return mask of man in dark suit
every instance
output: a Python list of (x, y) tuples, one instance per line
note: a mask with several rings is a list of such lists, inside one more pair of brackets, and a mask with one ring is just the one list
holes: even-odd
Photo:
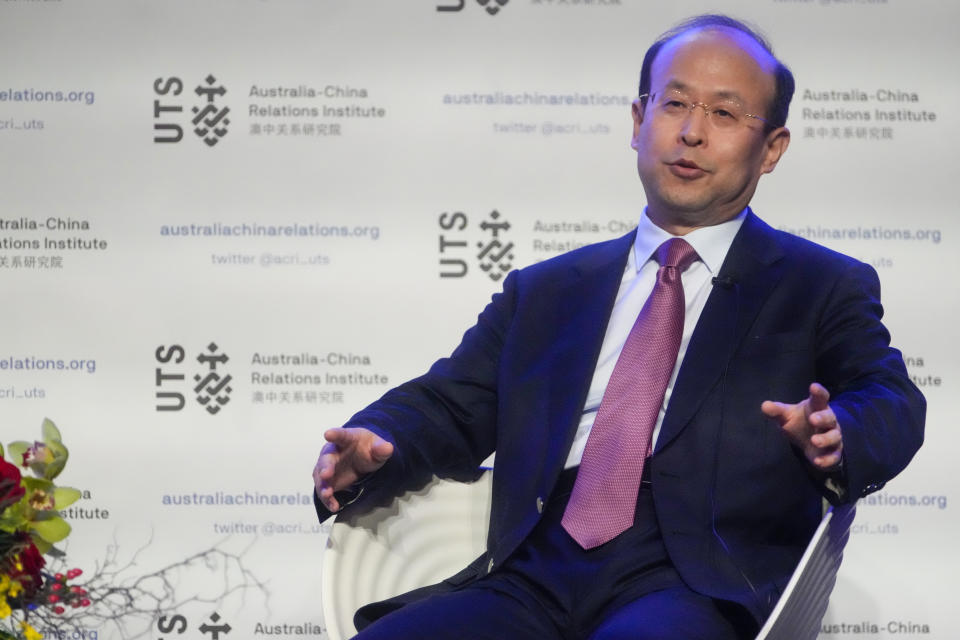
[[(793, 89), (792, 76), (757, 33), (724, 16), (700, 16), (665, 34), (648, 50), (643, 66), (631, 140), (648, 203), (637, 230), (621, 238), (580, 249), (511, 274), (457, 349), (423, 376), (397, 387), (338, 429), (331, 429), (314, 471), (319, 517), (335, 512), (362, 487), (361, 503), (438, 476), (465, 479), (495, 450), (493, 504), (486, 555), (424, 597), (403, 599), (379, 611), (395, 610), (361, 632), (361, 638), (569, 638), (730, 639), (750, 637), (769, 613), (821, 517), (822, 498), (848, 502), (877, 489), (904, 468), (922, 441), (925, 406), (882, 324), (877, 275), (869, 266), (767, 226), (747, 207), (761, 176), (773, 170), (790, 142), (785, 119)], [(655, 388), (653, 405), (633, 402)], [(652, 334), (642, 326), (670, 315)], [(621, 521), (622, 493), (629, 499), (627, 521)]]

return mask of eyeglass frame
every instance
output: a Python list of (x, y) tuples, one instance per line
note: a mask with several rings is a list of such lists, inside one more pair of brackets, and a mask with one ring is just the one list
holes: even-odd
[[(691, 114), (695, 108), (699, 106), (703, 109), (709, 122), (711, 115), (710, 109), (711, 105), (701, 102), (697, 102), (691, 101), (688, 110)], [(753, 118), (759, 120), (764, 123), (765, 126), (770, 127), (771, 125), (769, 120), (760, 116), (744, 112), (743, 117)], [(638, 99), (643, 100), (649, 98), (652, 102), (656, 96), (656, 92), (651, 92), (638, 95)]]

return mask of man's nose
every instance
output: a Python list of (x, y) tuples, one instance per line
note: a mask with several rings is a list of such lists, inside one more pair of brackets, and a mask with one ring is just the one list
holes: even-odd
[(682, 141), (689, 146), (696, 146), (702, 144), (705, 140), (708, 116), (705, 108), (700, 108), (698, 103), (688, 112), (684, 118), (680, 133)]

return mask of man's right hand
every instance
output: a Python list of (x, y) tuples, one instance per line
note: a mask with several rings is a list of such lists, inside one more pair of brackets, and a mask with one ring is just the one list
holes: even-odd
[(335, 428), (327, 430), (324, 434), (327, 443), (322, 449), (313, 472), (316, 493), (322, 504), (333, 513), (339, 511), (341, 506), (334, 496), (334, 493), (348, 488), (368, 474), (382, 467), (393, 453), (393, 445), (374, 433), (364, 428)]

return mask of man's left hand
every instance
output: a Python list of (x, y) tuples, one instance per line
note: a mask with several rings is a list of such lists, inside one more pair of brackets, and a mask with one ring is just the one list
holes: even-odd
[(841, 428), (833, 411), (828, 404), (830, 393), (819, 383), (814, 382), (809, 386), (809, 397), (796, 404), (790, 404), (768, 400), (762, 403), (761, 410), (767, 416), (776, 419), (789, 440), (803, 452), (805, 456), (815, 467), (824, 471), (832, 470), (840, 464), (843, 446)]

